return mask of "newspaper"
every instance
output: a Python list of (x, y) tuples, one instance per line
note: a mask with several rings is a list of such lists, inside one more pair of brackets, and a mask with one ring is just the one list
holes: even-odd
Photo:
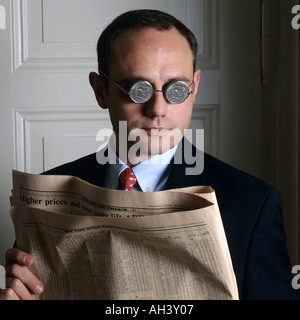
[(239, 299), (235, 276), (215, 194), (211, 187), (195, 187), (148, 193), (113, 190), (98, 187), (72, 176), (36, 175), (13, 171), (13, 186), (10, 211), (16, 234), (17, 247), (34, 256), (35, 262), (31, 268), (44, 285), (46, 290), (37, 299), (56, 299), (149, 300), (157, 299), (178, 300)]

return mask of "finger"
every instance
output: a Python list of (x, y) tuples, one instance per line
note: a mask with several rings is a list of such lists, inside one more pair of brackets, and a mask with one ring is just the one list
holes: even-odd
[(43, 285), (35, 275), (30, 271), (28, 267), (19, 265), (17, 264), (9, 264), (7, 265), (6, 266), (6, 273), (7, 277), (16, 278), (16, 279), (21, 281), (28, 290), (32, 293), (37, 294), (41, 294), (44, 290), (44, 289)]
[(15, 248), (10, 248), (12, 249), (7, 250), (6, 255), (6, 264), (12, 263), (16, 263), (20, 265), (27, 266), (28, 266), (32, 265), (34, 261), (32, 256), (25, 252), (19, 249)]
[(18, 300), (34, 300), (34, 296), (32, 295), (31, 294), (25, 286), (19, 279), (15, 278), (9, 278), (9, 276), (6, 280), (7, 284), (7, 289), (5, 290), (12, 289), (10, 290), (14, 292), (12, 293), (10, 293), (13, 298), (17, 297)]
[(0, 300), (20, 300), (18, 296), (14, 291), (13, 289), (9, 288), (5, 289), (1, 289), (0, 292)]

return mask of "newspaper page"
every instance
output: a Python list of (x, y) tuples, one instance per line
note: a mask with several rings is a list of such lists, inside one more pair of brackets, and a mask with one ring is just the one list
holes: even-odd
[(149, 193), (110, 190), (94, 186), (78, 178), (69, 176), (52, 176), (27, 174), (14, 171), (10, 212), (15, 228), (17, 247), (33, 255), (35, 262), (32, 267), (33, 271), (44, 284), (45, 292), (38, 299), (99, 299), (104, 300), (151, 299), (179, 300), (238, 299), (238, 291), (229, 251), (214, 191), (209, 187), (196, 187)]

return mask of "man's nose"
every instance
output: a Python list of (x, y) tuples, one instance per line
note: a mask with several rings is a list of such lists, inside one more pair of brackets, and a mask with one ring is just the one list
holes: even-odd
[(162, 117), (166, 115), (168, 107), (168, 103), (165, 99), (164, 94), (162, 91), (158, 90), (156, 90), (151, 98), (146, 104), (146, 112), (148, 117), (153, 118), (158, 117)]

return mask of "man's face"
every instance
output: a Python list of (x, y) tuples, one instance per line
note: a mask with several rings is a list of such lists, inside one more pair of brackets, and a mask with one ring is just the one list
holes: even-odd
[[(119, 121), (127, 121), (128, 134), (132, 129), (143, 129), (146, 134), (139, 139), (147, 153), (162, 153), (173, 147), (179, 142), (177, 137), (172, 137), (176, 130), (182, 135), (189, 126), (200, 77), (200, 70), (193, 72), (193, 57), (192, 52), (187, 41), (174, 27), (168, 31), (159, 31), (152, 28), (148, 29), (129, 31), (120, 35), (116, 42), (112, 53), (109, 73), (109, 77), (117, 83), (128, 92), (133, 83), (141, 79), (150, 82), (155, 90), (161, 90), (167, 84), (175, 80), (180, 80), (186, 83), (193, 92), (182, 104), (172, 104), (165, 100), (163, 92), (155, 92), (150, 100), (143, 104), (136, 104), (119, 88), (113, 82), (109, 81), (108, 94), (103, 93), (103, 102), (101, 106), (109, 109), (112, 125), (118, 141), (119, 135)], [(128, 149), (137, 142), (128, 142)]]

